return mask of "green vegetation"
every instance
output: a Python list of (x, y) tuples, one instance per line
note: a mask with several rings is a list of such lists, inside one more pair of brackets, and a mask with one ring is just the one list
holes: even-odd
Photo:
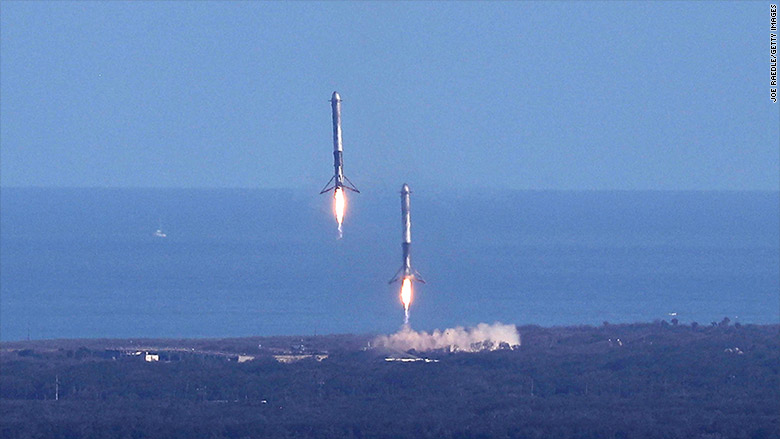
[[(0, 438), (252, 438), (256, 437), (473, 438), (772, 438), (780, 431), (780, 342), (777, 326), (733, 325), (724, 320), (719, 324), (690, 326), (666, 323), (549, 328), (520, 326), (523, 344), (519, 350), (470, 354), (424, 353), (440, 363), (390, 363), (379, 350), (363, 350), (370, 336), (281, 337), (216, 340), (74, 340), (3, 343), (0, 361)], [(289, 364), (278, 363), (271, 355), (285, 351), (300, 353), (328, 351), (329, 357), (320, 362), (308, 359)], [(123, 355), (132, 346), (156, 346), (161, 362), (145, 362), (143, 356)], [(249, 354), (256, 359), (239, 364), (231, 354)]]

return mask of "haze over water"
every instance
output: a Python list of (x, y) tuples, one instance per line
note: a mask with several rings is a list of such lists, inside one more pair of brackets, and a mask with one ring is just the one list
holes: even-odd
[[(329, 197), (297, 190), (168, 189), (3, 189), (0, 196), (0, 339), (99, 337), (202, 337), (396, 331), (404, 321), (397, 285), (386, 285), (401, 263), (400, 200), (396, 190), (366, 188), (362, 194), (349, 196), (343, 239), (338, 240)], [(744, 323), (777, 323), (780, 319), (780, 195), (776, 192), (643, 192), (467, 191), (429, 193), (415, 189), (412, 201), (412, 261), (429, 284), (416, 285), (410, 320), (416, 330), (491, 322), (551, 325), (616, 323), (668, 319), (674, 311), (681, 322), (709, 323), (726, 317)], [(167, 238), (153, 237), (160, 221)]]

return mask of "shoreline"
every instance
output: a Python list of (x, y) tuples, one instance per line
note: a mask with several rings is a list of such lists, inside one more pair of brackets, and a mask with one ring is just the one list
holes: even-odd
[[(315, 345), (322, 349), (333, 348), (335, 344), (338, 351), (363, 349), (368, 342), (391, 334), (369, 333), (337, 333), (316, 335), (257, 335), (240, 337), (169, 338), (165, 337), (113, 338), (65, 338), (26, 340), (0, 341), (0, 353), (31, 349), (47, 352), (70, 348), (142, 350), (198, 351), (205, 354), (216, 353), (242, 354), (247, 351), (269, 349), (282, 349), (286, 346), (297, 343)], [(527, 334), (532, 337), (544, 334), (572, 334), (577, 332), (615, 334), (623, 332), (631, 334), (660, 331), (667, 334), (705, 334), (710, 330), (733, 331), (747, 330), (774, 331), (780, 334), (780, 323), (760, 324), (733, 322), (725, 320), (714, 321), (709, 324), (684, 323), (675, 324), (662, 320), (651, 322), (619, 323), (612, 324), (607, 322), (598, 326), (585, 324), (545, 326), (537, 325), (514, 325), (521, 335)], [(226, 346), (238, 348), (228, 352), (207, 348), (216, 346)]]

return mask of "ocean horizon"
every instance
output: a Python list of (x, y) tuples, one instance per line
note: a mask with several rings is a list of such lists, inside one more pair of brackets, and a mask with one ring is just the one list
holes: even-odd
[[(360, 194), (349, 194), (343, 239), (338, 239), (329, 196), (295, 189), (186, 189), (10, 188), (0, 188), (0, 340), (71, 338), (183, 338), (395, 332), (404, 322), (397, 286), (387, 284), (401, 263), (400, 199), (397, 190), (369, 188)], [(517, 324), (562, 325), (647, 322), (662, 319), (705, 324), (728, 317), (732, 322), (766, 324), (780, 322), (780, 191), (536, 191), (477, 189), (429, 192), (412, 188), (412, 263), (428, 283), (415, 286), (410, 323), (415, 330), (428, 330), (497, 322)], [(160, 228), (166, 237), (154, 236)]]

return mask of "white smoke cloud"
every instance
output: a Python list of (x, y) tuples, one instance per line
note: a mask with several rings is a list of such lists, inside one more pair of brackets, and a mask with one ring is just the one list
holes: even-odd
[(417, 351), (442, 350), (454, 352), (473, 352), (515, 347), (521, 345), (521, 339), (516, 326), (502, 324), (497, 322), (492, 325), (482, 323), (470, 328), (458, 327), (441, 331), (437, 329), (430, 334), (424, 331), (417, 332), (405, 325), (399, 332), (386, 336), (379, 336), (375, 341), (375, 346), (407, 351), (413, 349)]

